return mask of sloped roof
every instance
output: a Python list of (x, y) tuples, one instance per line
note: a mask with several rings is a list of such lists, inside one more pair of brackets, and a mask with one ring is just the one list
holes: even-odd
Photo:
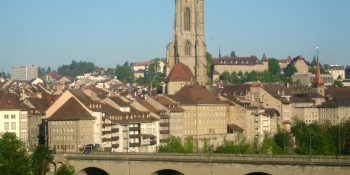
[(130, 103), (126, 102), (119, 97), (109, 97), (111, 100), (117, 104), (122, 107), (130, 107)]
[(49, 120), (94, 120), (95, 118), (73, 97), (72, 97), (64, 103), (59, 109), (48, 118), (46, 119)]
[(326, 108), (331, 108), (335, 107), (344, 106), (349, 107), (350, 105), (350, 96), (336, 96), (330, 100), (327, 100), (327, 101), (323, 103), (319, 106), (317, 107)]
[(151, 96), (152, 100), (153, 99), (164, 106), (165, 107), (171, 111), (184, 111), (184, 109), (178, 106), (181, 105), (177, 102), (173, 102), (166, 97), (164, 96)]
[(44, 99), (36, 98), (28, 98), (25, 100), (27, 100), (38, 110), (42, 113), (46, 113), (44, 112), (48, 109), (49, 105), (48, 101)]
[(311, 83), (313, 86), (324, 85), (325, 83), (321, 77), (320, 72), (320, 67), (318, 59), (318, 55), (317, 57), (316, 68), (316, 74), (314, 79), (312, 83)]
[(189, 67), (186, 65), (180, 62), (180, 63), (174, 65), (167, 77), (165, 78), (164, 82), (171, 82), (182, 81), (186, 82), (195, 81), (196, 79), (193, 74)]
[(193, 102), (197, 104), (223, 104), (227, 105), (227, 103), (221, 102), (219, 98), (212, 93), (208, 91), (205, 87), (206, 86), (198, 85), (186, 85), (180, 89), (175, 95), (181, 95), (186, 97)]
[(261, 62), (268, 62), (268, 60), (264, 52), (262, 59), (261, 58)]
[(0, 90), (0, 110), (11, 110), (16, 109), (20, 110), (22, 109), (26, 109), (25, 107), (20, 104), (18, 100), (14, 98), (11, 94), (4, 90)]
[(249, 65), (264, 64), (254, 55), (253, 55), (249, 57), (223, 57), (215, 58), (212, 60), (212, 64), (215, 65)]
[(325, 90), (325, 95), (330, 98), (332, 98), (336, 96), (350, 96), (350, 88), (341, 88), (334, 86), (327, 86)]

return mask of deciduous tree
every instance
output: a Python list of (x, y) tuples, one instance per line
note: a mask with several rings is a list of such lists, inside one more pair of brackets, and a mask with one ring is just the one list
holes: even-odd
[(52, 162), (54, 157), (49, 150), (49, 148), (45, 145), (39, 145), (35, 148), (34, 152), (31, 157), (32, 162), (31, 163), (32, 172), (37, 175), (44, 175), (50, 170), (49, 166), (50, 162)]

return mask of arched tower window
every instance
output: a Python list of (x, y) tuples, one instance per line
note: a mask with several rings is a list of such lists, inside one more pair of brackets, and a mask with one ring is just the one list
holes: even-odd
[(190, 15), (191, 13), (189, 8), (187, 7), (184, 13), (184, 31), (190, 31)]
[(191, 45), (190, 41), (187, 40), (185, 44), (185, 55), (191, 55)]

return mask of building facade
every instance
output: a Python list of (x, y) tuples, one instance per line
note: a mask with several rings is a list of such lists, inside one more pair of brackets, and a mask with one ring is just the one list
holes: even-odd
[(38, 78), (38, 66), (36, 65), (28, 65), (26, 66), (15, 66), (11, 67), (10, 74), (11, 72), (11, 80), (32, 80), (34, 78)]
[(176, 0), (175, 3), (176, 3), (174, 29), (174, 37), (172, 42), (167, 45), (167, 49), (166, 53), (167, 57), (167, 66), (168, 64), (167, 75), (172, 68), (173, 68), (177, 61), (178, 61), (188, 66), (193, 74), (195, 75), (197, 82), (202, 83), (206, 83), (208, 80), (206, 73), (207, 73), (206, 60), (206, 48), (204, 26), (204, 0)]

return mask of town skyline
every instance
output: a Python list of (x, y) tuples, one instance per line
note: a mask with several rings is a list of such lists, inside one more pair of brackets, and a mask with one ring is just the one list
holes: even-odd
[[(63, 64), (70, 64), (72, 60), (93, 62), (96, 66), (113, 68), (117, 64), (122, 64), (127, 61), (132, 62), (146, 61), (153, 58), (166, 58), (166, 46), (173, 39), (173, 26), (175, 5), (173, 1), (158, 1), (150, 2), (102, 2), (97, 3), (92, 1), (56, 2), (33, 1), (29, 2), (17, 1), (0, 2), (0, 47), (1, 69), (5, 72), (10, 72), (11, 66), (20, 66), (36, 64), (42, 67), (50, 67), (55, 70)], [(279, 59), (303, 55), (307, 61), (311, 61), (316, 52), (316, 47), (319, 47), (319, 55), (321, 64), (338, 64), (347, 65), (346, 58), (350, 53), (350, 18), (346, 10), (350, 8), (350, 2), (346, 1), (329, 2), (307, 1), (280, 2), (270, 1), (258, 2), (246, 1), (242, 2), (223, 0), (225, 1), (205, 1), (205, 41), (207, 45), (207, 52), (211, 53), (215, 59), (218, 55), (220, 46), (222, 56), (229, 55), (233, 49), (237, 56), (245, 56), (256, 55), (259, 59), (265, 53), (268, 58), (273, 57)]]

